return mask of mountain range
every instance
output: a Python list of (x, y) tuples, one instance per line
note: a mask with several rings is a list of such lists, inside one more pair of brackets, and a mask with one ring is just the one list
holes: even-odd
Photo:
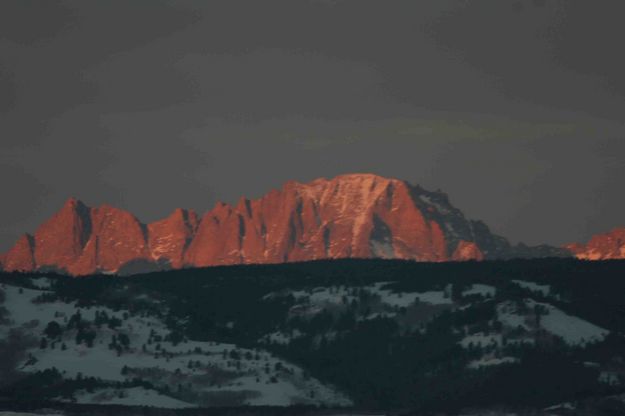
[(166, 218), (144, 225), (132, 213), (107, 205), (93, 208), (74, 198), (69, 199), (60, 210), (38, 228), (34, 235), (24, 234), (7, 253), (0, 255), (0, 263), (4, 271), (54, 271), (77, 276), (97, 273), (130, 274), (157, 270), (237, 264), (260, 264), (343, 258), (391, 258), (430, 262), (573, 256), (591, 260), (625, 258), (625, 228), (593, 237), (587, 245), (575, 243), (564, 247), (512, 245), (505, 238), (492, 233), (485, 223), (471, 220), (451, 204), (447, 195), (439, 191), (430, 191), (402, 180), (387, 178), (371, 174), (346, 174), (330, 179), (321, 178), (308, 183), (288, 182), (279, 190), (273, 190), (258, 199), (241, 198), (236, 206), (220, 203), (200, 218), (193, 210), (177, 209)]

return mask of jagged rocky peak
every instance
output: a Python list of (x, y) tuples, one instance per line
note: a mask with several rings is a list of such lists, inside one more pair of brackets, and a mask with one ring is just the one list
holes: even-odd
[[(308, 183), (289, 181), (280, 190), (273, 190), (257, 200), (241, 199), (235, 207), (220, 203), (205, 215), (185, 257), (185, 262), (190, 265), (203, 266), (214, 264), (253, 263), (270, 263), (328, 258), (358, 257), (363, 258), (375, 257), (400, 258), (427, 261), (444, 261), (450, 259), (461, 238), (447, 241), (441, 220), (446, 212), (456, 210), (451, 207), (439, 207), (425, 200), (416, 203), (413, 188), (404, 181), (371, 174), (346, 174), (331, 179), (321, 178)], [(465, 251), (465, 255), (478, 259), (483, 256), (477, 250)], [(424, 212), (423, 207), (440, 214), (438, 219), (434, 213)], [(445, 202), (446, 197), (432, 193)]]
[(198, 224), (197, 214), (192, 210), (185, 210), (177, 207), (167, 218), (151, 223), (147, 226), (148, 242), (151, 257), (156, 261), (164, 261), (174, 268), (179, 268), (183, 266), (184, 252), (194, 235)]
[(196, 267), (227, 264), (268, 263), (343, 258), (394, 258), (421, 261), (458, 261), (550, 255), (553, 251), (523, 246), (512, 247), (505, 238), (493, 234), (484, 223), (467, 220), (461, 211), (452, 205), (447, 195), (439, 191), (430, 191), (402, 180), (365, 173), (341, 175), (330, 179), (320, 178), (307, 183), (291, 181), (257, 199), (241, 198), (235, 206), (219, 202), (199, 220), (195, 212), (178, 208), (165, 218), (145, 225), (128, 212), (108, 205), (91, 208), (74, 198), (69, 199), (62, 209), (40, 227), (33, 238), (22, 238), (2, 261), (5, 270), (57, 269), (75, 275), (83, 275), (97, 272), (118, 273), (165, 268)]
[(609, 232), (604, 234), (599, 234), (592, 237), (586, 244), (578, 243), (570, 244), (566, 246), (577, 258), (588, 260), (598, 260), (625, 259), (625, 227), (620, 228), (616, 228)]
[(34, 240), (32, 236), (28, 234), (25, 234), (20, 237), (12, 248), (4, 255), (3, 269), (9, 271), (16, 271), (27, 272), (35, 270), (36, 266), (34, 256)]
[(34, 236), (35, 242), (35, 262), (39, 267), (51, 266), (65, 269), (79, 258), (85, 245), (90, 237), (92, 225), (90, 212), (90, 208), (76, 198), (69, 198), (60, 210), (38, 228)]
[(97, 239), (97, 261), (104, 271), (116, 271), (119, 267), (132, 260), (141, 259), (149, 257), (144, 226), (135, 216), (126, 211), (107, 205), (92, 210), (92, 221), (95, 229), (91, 239)]

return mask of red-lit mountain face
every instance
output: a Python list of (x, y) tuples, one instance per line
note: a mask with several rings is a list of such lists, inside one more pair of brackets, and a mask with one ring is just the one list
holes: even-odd
[(39, 227), (34, 236), (24, 235), (5, 256), (2, 263), (5, 270), (58, 270), (74, 275), (98, 273), (130, 273), (165, 268), (197, 267), (215, 265), (257, 263), (274, 263), (323, 259), (350, 258), (392, 258), (439, 262), (559, 255), (566, 255), (565, 251), (545, 246), (535, 248), (524, 246), (511, 247), (507, 240), (491, 233), (486, 225), (481, 222), (467, 220), (462, 213), (451, 205), (446, 195), (440, 192), (431, 192), (403, 181), (369, 174), (349, 174), (330, 179), (318, 179), (309, 183), (288, 182), (279, 190), (274, 190), (257, 200), (241, 199), (236, 206), (219, 203), (199, 220), (193, 211), (178, 209), (165, 219), (145, 225), (128, 212), (107, 205), (92, 209), (76, 199), (69, 199), (61, 210)]
[(574, 243), (566, 246), (578, 259), (593, 260), (625, 259), (625, 228), (617, 228), (608, 233), (596, 235), (591, 238), (587, 244)]

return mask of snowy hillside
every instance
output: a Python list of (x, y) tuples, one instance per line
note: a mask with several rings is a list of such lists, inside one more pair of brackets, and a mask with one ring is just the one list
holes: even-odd
[[(63, 394), (58, 400), (85, 403), (140, 405), (170, 408), (221, 405), (263, 405), (286, 406), (296, 404), (319, 404), (340, 406), (352, 404), (345, 396), (308, 375), (305, 371), (261, 349), (244, 349), (232, 344), (191, 341), (185, 338), (175, 339), (161, 320), (147, 315), (133, 315), (126, 310), (114, 310), (104, 307), (78, 307), (75, 302), (47, 301), (45, 297), (54, 294), (49, 290), (25, 288), (4, 284), (0, 287), (4, 295), (3, 306), (8, 312), (0, 329), (0, 338), (10, 340), (19, 333), (22, 340), (26, 340), (23, 356), (16, 364), (17, 371), (31, 373), (54, 369), (65, 379), (77, 380), (96, 379), (96, 385)], [(35, 280), (35, 285), (46, 286), (44, 280)], [(132, 380), (143, 380), (140, 385)]]
[[(278, 265), (195, 269), (130, 277), (97, 276), (85, 278), (25, 275), (0, 275), (0, 368), (0, 401), (29, 401), (33, 397), (68, 405), (150, 406), (189, 411), (206, 407), (307, 405), (376, 410), (406, 408), (438, 411), (449, 406), (473, 408), (491, 405), (493, 396), (507, 405), (542, 409), (586, 397), (625, 393), (625, 283), (622, 278), (624, 264), (577, 264), (563, 260), (454, 264), (425, 264), (406, 262), (359, 260)], [(516, 394), (528, 385), (534, 386), (524, 396)]]

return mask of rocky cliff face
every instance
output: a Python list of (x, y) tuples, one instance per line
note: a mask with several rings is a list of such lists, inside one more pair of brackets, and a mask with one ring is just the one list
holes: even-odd
[(186, 263), (201, 266), (216, 264), (257, 263), (270, 263), (329, 258), (362, 257), (381, 257), (413, 259), (423, 261), (443, 261), (449, 258), (444, 234), (439, 223), (427, 217), (412, 200), (409, 187), (405, 182), (371, 175), (347, 175), (330, 180), (320, 179), (307, 184), (289, 182), (280, 191), (273, 191), (255, 201), (243, 199), (234, 207), (219, 204), (203, 217), (196, 235), (185, 256)]
[(147, 227), (148, 245), (151, 258), (158, 260), (164, 260), (170, 264), (172, 268), (180, 268), (184, 266), (184, 254), (194, 235), (198, 225), (198, 219), (195, 212), (181, 209), (176, 209), (170, 216), (162, 220), (151, 223)]
[(92, 232), (92, 222), (89, 208), (76, 199), (70, 198), (62, 208), (47, 221), (41, 225), (34, 235), (34, 244), (36, 248), (34, 252), (35, 262), (39, 267), (66, 268), (74, 263), (81, 257), (84, 248)]
[(576, 243), (566, 246), (578, 259), (593, 260), (625, 259), (625, 228), (618, 228), (606, 233), (593, 236), (587, 244)]
[(194, 213), (178, 209), (169, 217), (146, 226), (142, 224), (131, 214), (123, 210), (106, 205), (96, 208), (91, 208), (72, 198), (66, 202), (62, 209), (37, 229), (34, 237), (24, 235), (5, 256), (3, 263), (4, 270), (13, 271), (52, 270), (77, 275), (86, 275), (100, 272), (107, 273), (116, 273), (126, 266), (136, 263), (144, 266), (152, 264), (162, 267), (182, 267), (183, 254), (197, 224), (197, 219)]
[(444, 193), (428, 191), (400, 180), (368, 174), (349, 174), (330, 179), (318, 179), (309, 183), (288, 182), (279, 190), (273, 190), (257, 200), (242, 199), (235, 206), (219, 203), (199, 220), (194, 212), (178, 209), (165, 219), (144, 226), (128, 212), (108, 206), (90, 208), (75, 199), (69, 199), (62, 209), (36, 231), (34, 238), (25, 236), (7, 254), (3, 262), (5, 270), (54, 269), (76, 275), (134, 272), (156, 268), (173, 268), (252, 263), (274, 263), (334, 258), (394, 258), (433, 262), (477, 260), (515, 257), (521, 254), (526, 257), (562, 254), (558, 251), (519, 246), (513, 247), (503, 238), (491, 233), (484, 223), (467, 220), (459, 210), (453, 207)]
[(65, 267), (71, 274), (78, 275), (89, 274), (96, 271), (109, 272), (116, 272), (123, 266), (132, 261), (150, 260), (150, 255), (146, 238), (145, 228), (134, 216), (127, 212), (110, 206), (106, 205), (90, 210), (90, 214), (92, 229), (89, 237), (80, 256), (76, 262)]
[(36, 265), (34, 255), (34, 241), (31, 235), (26, 234), (19, 238), (15, 245), (4, 255), (3, 269), (9, 271), (31, 271), (35, 269)]

